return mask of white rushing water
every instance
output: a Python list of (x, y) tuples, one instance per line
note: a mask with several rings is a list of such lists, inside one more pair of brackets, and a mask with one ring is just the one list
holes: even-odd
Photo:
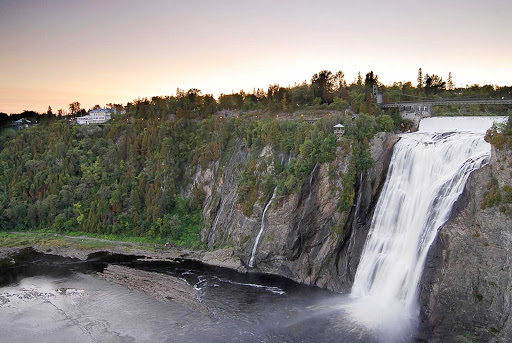
[[(484, 141), (483, 134), (494, 122), (488, 118), (462, 118), (435, 118), (423, 120), (419, 132), (402, 135), (400, 140), (395, 146), (386, 181), (376, 207), (368, 237), (364, 247), (356, 274), (351, 294), (352, 301), (347, 307), (351, 319), (369, 329), (387, 331), (389, 341), (398, 341), (392, 334), (399, 336), (414, 326), (419, 313), (418, 296), (418, 287), (428, 250), (435, 238), (439, 229), (448, 219), (453, 205), (463, 190), (470, 173), (486, 164), (490, 156), (490, 145)], [(440, 132), (457, 128), (463, 129), (456, 132)]]
[(249, 267), (253, 267), (254, 262), (255, 254), (257, 250), (258, 244), (262, 234), (265, 228), (265, 216), (267, 211), (276, 195), (277, 187), (276, 187), (271, 198), (265, 207), (262, 216), (260, 230), (256, 238), (252, 251), (251, 257), (249, 263)]

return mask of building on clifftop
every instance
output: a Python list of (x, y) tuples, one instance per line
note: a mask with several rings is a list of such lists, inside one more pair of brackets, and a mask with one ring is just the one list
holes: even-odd
[(112, 111), (111, 109), (92, 109), (94, 110), (90, 110), (88, 115), (81, 117), (76, 118), (77, 123), (81, 125), (100, 125), (105, 123), (111, 119), (111, 115)]

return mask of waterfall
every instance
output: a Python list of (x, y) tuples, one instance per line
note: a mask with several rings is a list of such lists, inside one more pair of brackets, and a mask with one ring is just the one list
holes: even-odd
[(448, 220), (452, 206), (462, 192), (470, 173), (486, 164), (490, 157), (490, 145), (485, 142), (480, 128), (479, 132), (447, 132), (443, 133), (423, 132), (404, 134), (401, 139), (395, 146), (386, 181), (375, 210), (370, 229), (360, 260), (351, 293), (351, 303), (346, 306), (351, 319), (369, 329), (397, 330), (402, 332), (414, 326), (419, 314), (418, 287), (428, 250), (435, 238), (440, 227)]
[(256, 238), (252, 251), (251, 257), (249, 263), (249, 267), (253, 268), (254, 259), (258, 244), (265, 227), (265, 216), (267, 211), (276, 195), (277, 187), (276, 187), (271, 198), (265, 207), (262, 216), (260, 230)]

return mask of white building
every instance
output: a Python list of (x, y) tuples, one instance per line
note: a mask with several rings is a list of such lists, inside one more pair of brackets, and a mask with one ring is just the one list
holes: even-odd
[(11, 125), (12, 127), (20, 130), (34, 125), (31, 121), (24, 118), (22, 118), (18, 120), (13, 122)]
[(76, 118), (78, 124), (83, 125), (94, 125), (103, 124), (107, 122), (107, 121), (111, 119), (111, 110), (109, 109), (93, 109), (95, 110), (90, 110), (88, 115), (81, 117)]

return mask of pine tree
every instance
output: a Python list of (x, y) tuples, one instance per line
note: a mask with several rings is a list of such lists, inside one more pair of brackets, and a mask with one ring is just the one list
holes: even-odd
[(358, 72), (357, 83), (357, 85), (362, 85), (363, 82), (362, 77), (360, 72)]
[(452, 79), (452, 75), (450, 71), (448, 75), (447, 85), (447, 89), (449, 90), (453, 90), (454, 88), (454, 84)]
[(417, 83), (417, 87), (421, 89), (424, 87), (424, 82), (422, 68), (419, 68), (418, 72)]

